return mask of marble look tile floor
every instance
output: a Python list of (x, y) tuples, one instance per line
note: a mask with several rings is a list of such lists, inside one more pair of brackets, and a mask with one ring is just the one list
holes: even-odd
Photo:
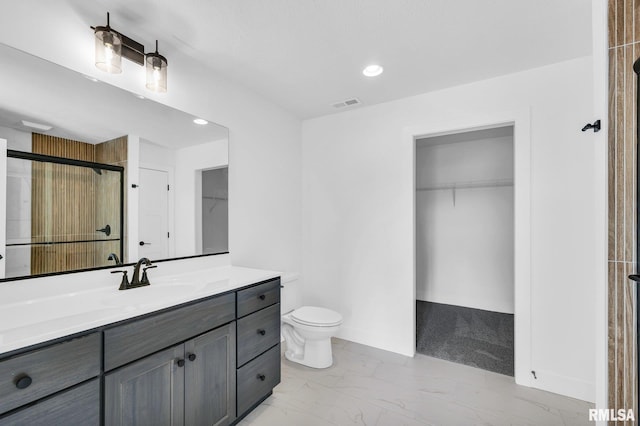
[(511, 377), (418, 354), (411, 358), (339, 339), (333, 339), (334, 364), (330, 369), (316, 370), (282, 359), (282, 380), (270, 397), (238, 424), (244, 426), (259, 426), (372, 425), (389, 426), (412, 425), (564, 425), (568, 426), (593, 424), (588, 421), (588, 410), (593, 404), (534, 389), (518, 386)]

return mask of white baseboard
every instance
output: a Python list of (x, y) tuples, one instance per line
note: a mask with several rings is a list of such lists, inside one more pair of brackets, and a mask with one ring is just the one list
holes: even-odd
[(596, 394), (595, 383), (589, 382), (543, 370), (535, 370), (537, 379), (531, 380), (531, 387), (589, 402), (594, 403)]

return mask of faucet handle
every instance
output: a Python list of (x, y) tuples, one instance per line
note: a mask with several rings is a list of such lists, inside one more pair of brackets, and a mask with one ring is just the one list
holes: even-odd
[(129, 288), (130, 284), (128, 278), (128, 274), (127, 276), (128, 271), (124, 270), (118, 270), (114, 271), (111, 271), (111, 274), (120, 273), (124, 274), (123, 275), (119, 289), (120, 290), (125, 290)]
[(150, 284), (147, 274), (147, 269), (150, 269), (157, 268), (157, 265), (152, 265), (143, 268), (143, 274), (141, 280), (141, 284), (145, 284), (146, 285)]

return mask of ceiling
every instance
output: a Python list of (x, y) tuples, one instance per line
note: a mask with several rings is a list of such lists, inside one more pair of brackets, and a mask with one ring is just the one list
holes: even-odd
[[(98, 0), (26, 1), (38, 4), (39, 14), (45, 14), (48, 23), (75, 25), (79, 22), (104, 25), (106, 11), (111, 11), (111, 23), (114, 28), (143, 42), (149, 49), (157, 37), (160, 42), (160, 52), (168, 57), (171, 68), (172, 52), (181, 51), (215, 73), (250, 89), (303, 119), (337, 112), (333, 104), (354, 97), (369, 105), (542, 66), (591, 54), (591, 0), (235, 0)], [(365, 78), (360, 71), (371, 62), (384, 66), (385, 72), (377, 78)]]

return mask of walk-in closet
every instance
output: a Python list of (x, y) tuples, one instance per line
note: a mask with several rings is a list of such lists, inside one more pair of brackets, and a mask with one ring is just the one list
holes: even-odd
[(513, 376), (514, 372), (514, 141), (513, 125), (424, 138), (416, 140), (416, 348), (419, 353)]

